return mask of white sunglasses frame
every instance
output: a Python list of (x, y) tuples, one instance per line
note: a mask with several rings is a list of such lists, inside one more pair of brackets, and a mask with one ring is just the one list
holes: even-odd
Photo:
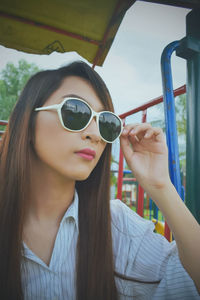
[[(69, 131), (72, 132), (80, 132), (87, 128), (95, 116), (96, 118), (96, 120), (100, 136), (101, 136), (101, 139), (107, 143), (113, 143), (121, 135), (123, 128), (123, 123), (120, 117), (115, 114), (115, 113), (108, 111), (95, 112), (92, 108), (87, 102), (82, 99), (73, 97), (65, 97), (61, 103), (43, 107), (35, 108), (35, 111), (41, 111), (52, 110), (56, 110), (61, 124), (64, 129)], [(90, 109), (92, 113), (90, 118), (88, 122), (85, 127), (79, 130), (73, 130), (66, 127), (63, 122), (62, 117), (61, 111), (62, 107), (67, 100), (78, 100), (86, 104)], [(121, 125), (121, 130), (119, 135), (115, 140), (111, 142), (104, 139), (101, 134), (100, 132), (99, 123), (99, 117), (102, 113), (106, 113), (104, 112), (114, 115), (120, 121)]]

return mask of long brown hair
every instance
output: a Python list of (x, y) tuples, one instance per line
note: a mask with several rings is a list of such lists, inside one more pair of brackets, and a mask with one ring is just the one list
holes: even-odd
[[(20, 97), (11, 115), (7, 128), (0, 145), (0, 298), (5, 300), (18, 299), (23, 299), (23, 294), (21, 282), (21, 277), (22, 241), (23, 223), (27, 205), (26, 201), (30, 187), (30, 183), (31, 153), (34, 142), (35, 122), (36, 115), (34, 111), (35, 108), (43, 105), (50, 95), (59, 88), (64, 78), (71, 75), (78, 76), (88, 80), (96, 92), (106, 110), (113, 111), (112, 102), (108, 91), (104, 83), (98, 74), (86, 64), (82, 62), (76, 62), (64, 67), (54, 70), (39, 72), (30, 79), (22, 92)], [(114, 278), (114, 273), (112, 249), (111, 226), (109, 202), (110, 173), (109, 175), (111, 152), (111, 147), (108, 143), (97, 165), (90, 175), (87, 180), (75, 183), (79, 196), (79, 237), (77, 247), (77, 300), (91, 300), (97, 299), (117, 300), (117, 293)]]

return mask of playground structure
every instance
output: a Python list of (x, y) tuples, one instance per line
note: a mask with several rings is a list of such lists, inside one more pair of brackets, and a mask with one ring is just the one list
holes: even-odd
[(123, 177), (122, 192), (122, 201), (127, 204), (131, 209), (133, 207), (131, 206), (137, 207), (137, 189), (138, 185), (136, 179), (134, 178), (129, 178)]
[[(0, 6), (0, 44), (20, 50), (32, 53), (48, 54), (54, 51), (62, 52), (71, 51), (76, 51), (91, 62), (93, 66), (102, 64), (111, 46), (120, 24), (128, 8), (136, 2), (135, 0), (126, 0), (96, 1), (94, 6), (92, 0), (80, 1), (76, 1), (75, 9), (73, 11), (73, 4), (68, 6), (67, 0), (65, 7), (58, 1), (55, 8), (52, 1), (49, 4), (48, 15), (44, 19), (40, 13), (41, 7), (41, 2), (37, 0), (28, 2), (23, 0), (19, 2), (2, 0)], [(199, 199), (200, 189), (199, 181), (200, 175), (200, 102), (199, 100), (200, 94), (200, 0), (145, 0), (143, 1), (177, 6), (190, 8), (193, 10), (187, 15), (186, 22), (186, 37), (179, 41), (174, 42), (166, 48), (162, 57), (163, 91), (167, 137), (167, 141), (170, 152), (169, 158), (170, 164), (170, 176), (179, 194), (183, 197), (180, 181), (180, 174), (177, 149), (176, 124), (175, 120), (173, 91), (170, 64), (170, 57), (174, 50), (178, 56), (187, 60), (187, 136), (186, 185), (186, 204), (199, 223), (200, 221), (200, 203)], [(131, 113), (136, 113), (136, 111), (143, 111), (142, 122), (146, 122), (148, 108), (162, 101), (160, 97), (155, 99), (153, 104), (147, 103), (131, 111)], [(121, 199), (120, 185), (122, 185), (123, 163), (122, 153), (120, 151), (120, 165), (118, 181), (118, 193), (117, 197)], [(140, 186), (138, 188), (138, 213), (142, 216), (144, 192)], [(186, 90), (185, 86), (174, 91), (175, 96), (182, 94)], [(169, 240), (169, 229), (167, 225), (165, 228), (165, 235)], [(85, 25), (83, 29), (81, 22), (83, 14), (85, 14)], [(127, 114), (122, 114), (121, 118), (125, 120)], [(6, 125), (6, 121), (1, 121), (0, 125)], [(70, 18), (62, 18), (67, 14)], [(95, 30), (91, 30), (91, 23)], [(56, 22), (55, 15), (58, 18)], [(54, 23), (50, 22), (54, 19)], [(43, 37), (39, 39), (38, 36)]]
[[(152, 107), (158, 104), (163, 102), (164, 98), (165, 97), (161, 96), (148, 102), (134, 109), (120, 115), (122, 119), (124, 124), (126, 123), (126, 118), (139, 112), (142, 112), (142, 118), (141, 122), (147, 122), (147, 112), (148, 108)], [(122, 151), (120, 148), (119, 161), (118, 181), (117, 190), (117, 197), (118, 199), (122, 199), (122, 191), (123, 179), (126, 180), (128, 178), (124, 179), (123, 176), (124, 171), (123, 168), (123, 160), (124, 160)], [(143, 217), (144, 215), (144, 191), (140, 185), (138, 185), (137, 192), (137, 205), (136, 210), (139, 215)], [(186, 93), (186, 86), (184, 85), (173, 91), (173, 93), (175, 97), (183, 94)], [(171, 241), (171, 234), (167, 224), (165, 224), (165, 230), (164, 234), (167, 239)], [(169, 124), (171, 125), (170, 132), (173, 130), (173, 136), (177, 145), (176, 152), (178, 158), (178, 148), (177, 135), (175, 135), (174, 131), (175, 131), (173, 127), (172, 126), (172, 122)], [(180, 170), (179, 168), (175, 168), (175, 172), (178, 174), (172, 174), (171, 178), (176, 176), (180, 181)], [(152, 217), (158, 219), (154, 214)], [(169, 135), (169, 139), (171, 142), (171, 138)], [(173, 105), (175, 105), (174, 102), (174, 98), (173, 101)], [(173, 112), (174, 114), (175, 109), (174, 107)], [(177, 160), (177, 164), (179, 164), (178, 159)], [(150, 204), (152, 202), (151, 198), (150, 200)], [(176, 127), (176, 125), (174, 122), (174, 126)], [(169, 153), (171, 154), (169, 148)], [(151, 214), (150, 215), (150, 220), (151, 218)], [(175, 118), (174, 121), (175, 123)]]

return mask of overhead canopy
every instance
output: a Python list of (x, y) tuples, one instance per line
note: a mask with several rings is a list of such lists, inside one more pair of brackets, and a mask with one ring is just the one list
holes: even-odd
[[(136, 0), (0, 0), (0, 44), (7, 47), (30, 53), (39, 54), (49, 54), (54, 51), (61, 52), (75, 51), (94, 65), (102, 65), (111, 46), (120, 24), (127, 10)], [(200, 0), (142, 0), (144, 1), (192, 8), (196, 8), (200, 6)]]
[(176, 6), (180, 7), (189, 8), (200, 8), (200, 0), (141, 0), (147, 2), (151, 2), (161, 4)]
[(136, 0), (56, 0), (0, 0), (0, 44), (7, 47), (30, 53), (39, 54), (49, 54), (54, 51), (61, 52), (75, 51), (93, 64), (102, 65), (115, 37), (116, 33), (126, 11)]

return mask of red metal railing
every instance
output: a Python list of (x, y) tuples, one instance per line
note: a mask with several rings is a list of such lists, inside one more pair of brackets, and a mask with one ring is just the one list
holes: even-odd
[[(163, 96), (159, 97), (147, 102), (144, 104), (134, 109), (120, 115), (120, 116), (122, 120), (125, 125), (125, 118), (136, 113), (142, 111), (142, 122), (146, 122), (147, 118), (147, 109), (156, 105), (162, 102), (163, 102)], [(122, 200), (122, 192), (123, 172), (123, 154), (120, 148), (119, 163), (118, 181), (117, 192), (117, 198)], [(138, 187), (138, 198), (137, 213), (141, 216), (143, 217), (144, 205), (144, 191), (140, 185)], [(186, 93), (186, 86), (184, 85), (174, 90), (174, 95), (175, 97), (180, 95)], [(170, 239), (170, 230), (166, 222), (165, 223), (165, 236), (169, 241)]]
[[(161, 96), (149, 101), (142, 105), (134, 109), (122, 114), (120, 114), (120, 118), (123, 119), (124, 119), (128, 116), (132, 115), (140, 111), (144, 111), (144, 110), (156, 105), (162, 102), (163, 102), (163, 96)], [(174, 90), (174, 95), (175, 97), (185, 93), (186, 91), (186, 86), (184, 85)]]
[(8, 121), (0, 120), (0, 125), (5, 126), (8, 124)]
[[(0, 126), (6, 126), (8, 123), (8, 121), (0, 120)], [(4, 131), (2, 130), (0, 130), (0, 137), (3, 135)]]

